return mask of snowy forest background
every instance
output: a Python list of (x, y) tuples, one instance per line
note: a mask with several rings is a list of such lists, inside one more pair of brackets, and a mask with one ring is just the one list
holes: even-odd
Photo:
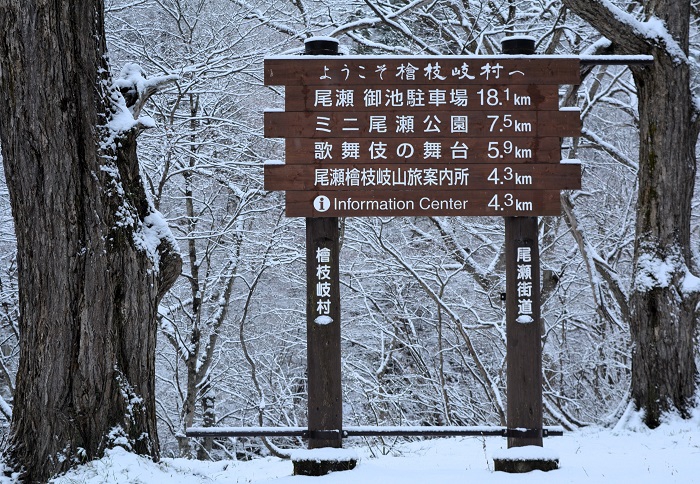
[[(501, 37), (509, 33), (535, 36), (538, 54), (587, 53), (603, 45), (599, 34), (554, 1), (506, 0), (447, 1), (225, 0), (111, 0), (106, 3), (110, 58), (117, 79), (120, 68), (136, 62), (149, 77), (176, 73), (179, 77), (145, 107), (158, 126), (139, 136), (139, 155), (155, 207), (167, 217), (183, 256), (183, 274), (161, 303), (157, 360), (159, 436), (163, 455), (208, 458), (244, 458), (277, 452), (276, 444), (255, 439), (186, 439), (183, 432), (188, 426), (306, 425), (304, 219), (284, 218), (282, 194), (263, 191), (263, 161), (283, 158), (283, 140), (262, 138), (262, 110), (282, 106), (283, 88), (262, 86), (263, 56), (303, 51), (303, 39), (316, 35), (336, 36), (349, 54), (499, 54)], [(356, 218), (342, 220), (341, 279), (345, 421), (349, 425), (505, 425), (505, 307), (499, 298), (505, 284), (503, 221), (498, 218)], [(638, 141), (636, 97), (630, 75), (624, 67), (594, 67), (580, 87), (561, 89), (562, 105), (581, 107), (583, 137), (563, 140), (562, 157), (582, 160), (583, 190), (562, 193), (562, 217), (540, 217), (542, 271), (545, 423), (571, 429), (591, 423), (608, 424), (618, 420), (630, 401), (630, 346), (628, 300), (633, 249)], [(4, 433), (9, 427), (18, 351), (17, 275), (12, 220), (5, 183), (0, 188), (0, 391)], [(396, 442), (392, 439), (366, 441), (376, 453), (387, 453)], [(695, 198), (692, 234), (696, 261), (700, 227)], [(697, 24), (691, 26), (691, 54), (699, 54)], [(613, 1), (628, 12), (640, 8), (636, 2)]]

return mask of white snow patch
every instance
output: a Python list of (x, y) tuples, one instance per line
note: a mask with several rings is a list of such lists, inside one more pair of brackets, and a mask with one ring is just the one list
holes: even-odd
[(130, 227), (134, 225), (136, 221), (136, 215), (134, 211), (127, 203), (123, 203), (123, 204), (119, 206), (115, 214), (116, 222), (115, 220), (115, 225), (119, 227)]
[(155, 76), (147, 79), (141, 67), (134, 63), (128, 63), (123, 66), (118, 78), (113, 80), (111, 89), (112, 113), (107, 125), (109, 132), (109, 136), (103, 143), (103, 149), (114, 143), (114, 139), (120, 133), (128, 131), (135, 127), (146, 128), (156, 127), (155, 119), (147, 115), (141, 116), (133, 110), (140, 104), (136, 103), (128, 107), (121, 91), (126, 90), (128, 95), (139, 96), (144, 93), (152, 93), (158, 90), (159, 86), (167, 82), (178, 79), (178, 75)]
[(601, 4), (610, 11), (612, 15), (619, 21), (628, 25), (640, 36), (645, 38), (652, 42), (660, 44), (665, 48), (667, 54), (673, 58), (678, 63), (688, 62), (687, 57), (680, 46), (668, 31), (664, 22), (659, 17), (652, 17), (645, 21), (639, 21), (633, 15), (626, 12), (621, 9), (608, 0), (598, 0)]
[(696, 113), (700, 112), (700, 96), (693, 96), (692, 101), (695, 113)]
[(115, 134), (128, 131), (138, 124), (137, 120), (133, 116), (133, 115), (127, 106), (123, 96), (119, 93), (114, 92), (111, 97), (114, 111), (111, 116), (108, 125), (110, 132)]
[(359, 455), (355, 449), (329, 448), (319, 448), (317, 449), (301, 449), (292, 451), (290, 454), (292, 461), (312, 461), (316, 462), (327, 461), (338, 462), (359, 461)]
[(333, 319), (329, 316), (325, 315), (322, 315), (315, 318), (314, 323), (320, 325), (327, 325), (332, 323)]
[(671, 284), (674, 271), (676, 266), (675, 261), (676, 257), (673, 256), (666, 259), (661, 259), (650, 254), (642, 254), (637, 261), (637, 274), (635, 278), (635, 290), (642, 292), (649, 291), (655, 288), (663, 288), (667, 287)]
[(520, 315), (517, 319), (516, 317), (516, 322), (522, 324), (529, 324), (534, 322), (534, 320), (531, 316), (527, 315)]
[(515, 35), (511, 36), (503, 37), (501, 40), (502, 44), (504, 41), (523, 40), (529, 40), (534, 41), (538, 40), (535, 37), (527, 35)]
[(154, 119), (150, 116), (147, 115), (143, 115), (139, 117), (137, 121), (140, 126), (144, 128), (152, 128), (156, 127), (156, 123)]
[(154, 76), (146, 78), (145, 73), (139, 64), (133, 63), (126, 63), (122, 68), (118, 77), (113, 81), (113, 85), (118, 89), (134, 90), (138, 94), (157, 91), (160, 86), (168, 82), (179, 79), (179, 75), (172, 75)]
[(323, 41), (339, 43), (339, 40), (336, 38), (328, 36), (313, 36), (315, 37), (306, 38), (304, 42), (305, 44), (309, 42), (318, 41)]
[(159, 256), (158, 247), (164, 239), (170, 240), (172, 247), (177, 247), (177, 243), (173, 243), (173, 236), (167, 223), (159, 211), (154, 211), (145, 217), (143, 222), (134, 234), (134, 241), (139, 248), (146, 252), (156, 268), (158, 267), (160, 261)]
[[(560, 457), (560, 469), (549, 472), (533, 472), (516, 475), (493, 471), (492, 456), (506, 449), (506, 440), (499, 437), (482, 438), (466, 437), (433, 439), (394, 446), (389, 454), (371, 458), (370, 451), (362, 447), (354, 448), (361, 460), (355, 470), (339, 472), (316, 478), (292, 475), (293, 467), (290, 461), (269, 457), (245, 461), (203, 461), (165, 458), (158, 463), (118, 448), (107, 451), (104, 458), (81, 466), (50, 482), (57, 484), (81, 483), (90, 484), (116, 484), (138, 482), (178, 484), (231, 483), (268, 484), (298, 484), (315, 481), (331, 484), (462, 484), (466, 482), (497, 484), (587, 484), (600, 482), (618, 484), (633, 482), (637, 484), (686, 484), (699, 482), (697, 458), (700, 447), (700, 416), (697, 411), (690, 421), (669, 416), (656, 430), (632, 431), (628, 426), (615, 432), (604, 428), (592, 427), (545, 439), (545, 448), (536, 452), (553, 452)], [(17, 483), (12, 478), (0, 477), (0, 484)], [(361, 439), (348, 439), (347, 445), (360, 444)]]
[(108, 439), (111, 444), (114, 445), (123, 447), (125, 449), (131, 449), (131, 444), (124, 431), (121, 426), (116, 426), (111, 429), (108, 435)]
[(681, 289), (683, 294), (688, 295), (700, 292), (700, 278), (694, 275), (687, 269), (682, 284)]
[(604, 37), (602, 37), (596, 41), (588, 47), (582, 52), (582, 57), (586, 55), (592, 55), (600, 49), (604, 49), (610, 46), (612, 43), (610, 40)]
[(580, 58), (581, 61), (597, 62), (603, 63), (607, 61), (614, 62), (626, 62), (630, 63), (639, 62), (653, 62), (655, 57), (648, 55), (638, 54), (640, 55), (581, 55)]
[(100, 165), (100, 171), (104, 172), (109, 175), (112, 179), (112, 184), (117, 195), (122, 196), (124, 195), (124, 190), (121, 181), (120, 174), (117, 167), (113, 163), (109, 162), (111, 163)]
[[(433, 61), (443, 59), (447, 60), (462, 59), (467, 59), (477, 61), (480, 59), (513, 59), (532, 60), (533, 56), (524, 54), (522, 55), (508, 55), (504, 54), (490, 55), (479, 55), (457, 56), (445, 54), (446, 55), (417, 55), (379, 54), (370, 56), (373, 60), (379, 58), (388, 60), (393, 59), (414, 62), (418, 62), (422, 60), (429, 61)], [(264, 59), (277, 60), (293, 60), (301, 62), (313, 62), (321, 60), (337, 61), (339, 56), (331, 55), (306, 56), (286, 55), (282, 54), (265, 56)], [(574, 55), (537, 55), (536, 60), (547, 59), (553, 60), (570, 59), (578, 60), (580, 56)], [(343, 61), (352, 60), (366, 61), (369, 56), (353, 54), (341, 57)]]
[(5, 415), (8, 420), (12, 417), (12, 408), (2, 396), (0, 396), (0, 411)]
[(513, 447), (508, 449), (498, 450), (492, 453), (492, 458), (502, 460), (518, 461), (531, 460), (559, 460), (559, 456), (558, 453), (548, 448), (537, 446), (524, 446), (520, 447)]

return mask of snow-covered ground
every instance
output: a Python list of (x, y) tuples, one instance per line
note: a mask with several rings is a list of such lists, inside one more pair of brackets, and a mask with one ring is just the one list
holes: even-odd
[(72, 483), (150, 483), (183, 484), (220, 482), (225, 483), (264, 483), (287, 484), (315, 483), (340, 484), (386, 484), (507, 483), (559, 484), (570, 483), (628, 483), (643, 484), (700, 483), (700, 411), (688, 421), (671, 418), (659, 428), (651, 431), (639, 425), (638, 416), (632, 416), (621, 429), (590, 428), (566, 433), (564, 437), (545, 438), (545, 448), (556, 453), (560, 459), (560, 469), (546, 473), (537, 471), (526, 474), (507, 474), (493, 471), (492, 454), (504, 448), (506, 439), (494, 437), (480, 438), (469, 437), (426, 440), (403, 445), (391, 455), (371, 458), (363, 448), (356, 449), (362, 460), (354, 470), (330, 474), (322, 477), (292, 476), (292, 462), (271, 458), (263, 458), (248, 462), (223, 461), (217, 462), (203, 462), (181, 459), (165, 459), (157, 464), (119, 449), (112, 450), (105, 458), (85, 465), (52, 482), (63, 484)]

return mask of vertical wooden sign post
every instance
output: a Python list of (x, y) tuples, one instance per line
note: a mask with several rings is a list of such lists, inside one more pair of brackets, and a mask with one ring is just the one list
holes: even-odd
[[(339, 229), (337, 217), (306, 218), (307, 324), (308, 418), (308, 427), (310, 434), (308, 445), (309, 449), (327, 447), (342, 448), (342, 410), (340, 312), (339, 267)], [(336, 39), (310, 39), (305, 44), (305, 55), (338, 55), (338, 43)]]
[[(540, 314), (540, 267), (537, 217), (505, 217), (506, 285), (507, 393), (507, 407), (508, 447), (543, 446), (542, 347), (541, 339), (542, 325)], [(549, 470), (558, 468), (558, 461), (545, 458), (535, 458), (523, 460), (521, 455), (516, 459), (494, 458), (494, 469), (509, 472), (526, 472), (532, 470)], [(531, 55), (535, 53), (534, 40), (526, 38), (506, 39), (502, 41), (503, 54), (520, 55)]]

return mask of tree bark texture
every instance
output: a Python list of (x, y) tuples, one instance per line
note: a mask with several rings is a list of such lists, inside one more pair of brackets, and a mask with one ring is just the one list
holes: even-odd
[(108, 123), (121, 93), (112, 89), (106, 57), (103, 1), (55, 2), (47, 0), (0, 0), (0, 137), (17, 238), (20, 300), (20, 360), (8, 458), (28, 482), (43, 481), (79, 462), (100, 456), (109, 446), (122, 445), (138, 453), (159, 457), (155, 410), (155, 365), (156, 315), (159, 300), (180, 272), (181, 259), (168, 239), (162, 239), (153, 252), (145, 250), (146, 238), (160, 232), (140, 178), (135, 142), (138, 128), (110, 135)]
[(613, 42), (615, 54), (650, 54), (654, 56), (654, 66), (631, 68), (638, 94), (640, 138), (638, 181), (639, 189), (636, 216), (636, 236), (634, 254), (634, 281), (630, 296), (631, 334), (633, 343), (632, 372), (632, 395), (637, 407), (645, 411), (645, 422), (652, 428), (658, 426), (663, 412), (675, 409), (686, 416), (695, 393), (697, 372), (694, 356), (694, 337), (696, 330), (695, 308), (698, 301), (698, 294), (691, 271), (690, 228), (691, 206), (696, 170), (695, 148), (698, 137), (698, 123), (690, 85), (690, 72), (688, 58), (690, 4), (688, 0), (661, 0), (644, 2), (646, 19), (662, 19), (670, 36), (650, 35), (648, 30), (636, 28), (637, 23), (626, 21), (631, 17), (612, 12), (595, 0), (564, 0), (566, 5)]

